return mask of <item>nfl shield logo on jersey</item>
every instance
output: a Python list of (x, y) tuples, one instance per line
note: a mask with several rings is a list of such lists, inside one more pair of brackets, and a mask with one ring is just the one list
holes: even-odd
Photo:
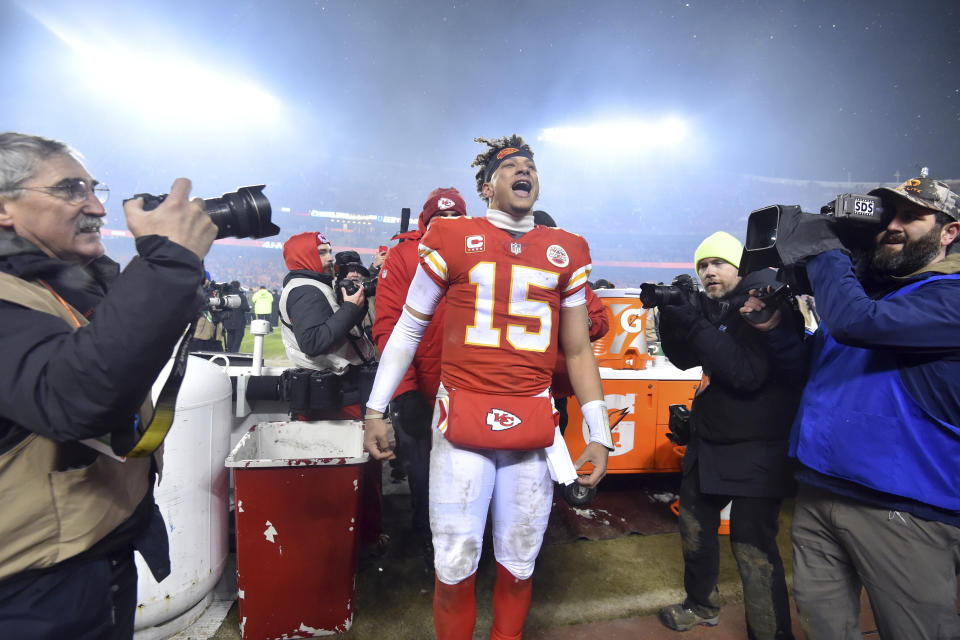
[(515, 243), (511, 243), (511, 248), (510, 246), (511, 251), (514, 255), (518, 255), (522, 252), (522, 247), (521, 243), (519, 243), (513, 242)]

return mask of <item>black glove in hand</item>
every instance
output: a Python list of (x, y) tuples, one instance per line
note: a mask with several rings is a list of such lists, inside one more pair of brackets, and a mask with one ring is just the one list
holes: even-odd
[(783, 265), (787, 267), (799, 264), (805, 264), (808, 259), (830, 250), (839, 249), (846, 251), (835, 230), (836, 219), (832, 216), (803, 213), (798, 210), (783, 211), (778, 223), (776, 249)]
[(689, 330), (692, 326), (702, 315), (699, 309), (692, 304), (689, 300), (685, 298), (683, 304), (673, 305), (665, 305), (660, 307), (660, 326), (672, 330)]

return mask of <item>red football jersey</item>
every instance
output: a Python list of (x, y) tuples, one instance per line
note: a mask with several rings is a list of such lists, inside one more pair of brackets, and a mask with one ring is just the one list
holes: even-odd
[(539, 226), (517, 239), (484, 218), (457, 217), (439, 220), (428, 229), (420, 244), (420, 263), (431, 278), (447, 291), (441, 377), (445, 386), (501, 395), (534, 395), (549, 387), (558, 352), (559, 311), (562, 301), (584, 287), (591, 269), (589, 250), (584, 238), (560, 229)]

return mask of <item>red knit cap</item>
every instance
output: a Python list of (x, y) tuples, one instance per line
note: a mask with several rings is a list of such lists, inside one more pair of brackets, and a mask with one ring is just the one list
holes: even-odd
[(455, 211), (464, 216), (468, 215), (465, 202), (459, 191), (452, 187), (448, 188), (439, 188), (432, 191), (424, 204), (423, 209), (419, 217), (418, 225), (421, 232), (425, 232), (428, 224), (431, 218), (441, 211)]
[(288, 269), (292, 270), (303, 269), (323, 273), (324, 268), (318, 253), (318, 247), (323, 244), (330, 244), (323, 233), (316, 232), (305, 232), (291, 236), (283, 245), (283, 256)]

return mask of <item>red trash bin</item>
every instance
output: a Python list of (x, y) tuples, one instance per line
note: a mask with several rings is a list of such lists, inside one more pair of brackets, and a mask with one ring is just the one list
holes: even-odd
[(241, 637), (245, 640), (263, 640), (269, 638), (306, 638), (348, 631), (352, 625), (363, 465), (368, 456), (362, 450), (362, 422), (357, 420), (306, 422), (275, 422), (258, 424), (245, 434), (224, 463), (233, 470), (235, 498), (237, 578)]

